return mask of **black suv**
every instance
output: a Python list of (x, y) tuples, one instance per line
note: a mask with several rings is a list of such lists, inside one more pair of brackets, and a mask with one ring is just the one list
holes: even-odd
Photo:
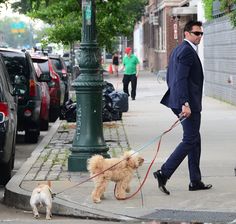
[(13, 168), (14, 164), (15, 152), (15, 145), (17, 126), (17, 98), (13, 96), (15, 95), (15, 91), (12, 86), (10, 82), (9, 76), (6, 69), (3, 61), (0, 56), (0, 185), (4, 185), (10, 180), (11, 176), (11, 172)]
[(30, 56), (28, 52), (23, 52), (19, 50), (14, 49), (10, 49), (0, 48), (0, 53), (2, 56), (9, 74), (12, 83), (16, 82), (15, 81), (15, 76), (19, 77), (21, 88), (21, 96), (18, 97), (18, 116), (17, 131), (25, 131), (25, 142), (32, 143), (36, 143), (40, 134), (40, 118), (41, 96), (41, 89), (36, 77), (36, 72), (32, 61)]

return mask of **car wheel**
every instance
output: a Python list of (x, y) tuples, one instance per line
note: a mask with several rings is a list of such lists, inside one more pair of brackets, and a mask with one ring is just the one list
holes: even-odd
[(38, 139), (40, 132), (39, 130), (35, 131), (33, 131), (25, 130), (25, 143), (37, 143), (38, 141)]
[(4, 164), (0, 164), (0, 185), (4, 185), (5, 186), (11, 178), (12, 165), (13, 163), (14, 158), (12, 156), (8, 163)]
[(49, 128), (49, 120), (41, 120), (40, 123), (40, 130), (45, 131), (47, 131)]

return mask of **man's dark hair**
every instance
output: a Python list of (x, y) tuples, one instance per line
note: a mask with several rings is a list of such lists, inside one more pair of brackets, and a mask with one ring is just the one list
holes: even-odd
[(202, 26), (202, 22), (200, 21), (194, 21), (190, 20), (192, 21), (187, 22), (184, 28), (184, 32), (187, 31), (188, 32), (192, 31), (192, 28), (193, 26), (197, 26), (201, 27)]

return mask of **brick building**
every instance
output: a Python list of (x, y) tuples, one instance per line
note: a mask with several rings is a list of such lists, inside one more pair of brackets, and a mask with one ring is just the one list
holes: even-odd
[(141, 23), (143, 36), (142, 47), (142, 55), (139, 57), (142, 58), (143, 66), (147, 68), (152, 71), (158, 71), (166, 68), (168, 63), (168, 59), (171, 52), (174, 47), (183, 40), (183, 29), (184, 25), (188, 20), (197, 18), (197, 0), (149, 0), (149, 4), (145, 8), (145, 14), (143, 18)]

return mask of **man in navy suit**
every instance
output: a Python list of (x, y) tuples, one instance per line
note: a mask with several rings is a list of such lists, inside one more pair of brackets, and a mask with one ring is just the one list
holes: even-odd
[(184, 41), (171, 52), (167, 73), (167, 81), (168, 89), (161, 101), (161, 103), (169, 108), (179, 117), (186, 117), (186, 119), (182, 121), (183, 135), (182, 142), (177, 146), (173, 152), (162, 166), (161, 169), (153, 173), (155, 178), (157, 179), (160, 190), (167, 194), (170, 194), (165, 186), (168, 180), (172, 175), (187, 155), (188, 157), (188, 165), (190, 182), (189, 187), (189, 191), (202, 190), (206, 190), (211, 188), (212, 184), (204, 184), (201, 179), (200, 163), (201, 147), (200, 127), (201, 119), (202, 101), (203, 79), (203, 71), (201, 63), (197, 53), (197, 46), (200, 42), (203, 35), (202, 24), (200, 21), (189, 21), (184, 28)]

